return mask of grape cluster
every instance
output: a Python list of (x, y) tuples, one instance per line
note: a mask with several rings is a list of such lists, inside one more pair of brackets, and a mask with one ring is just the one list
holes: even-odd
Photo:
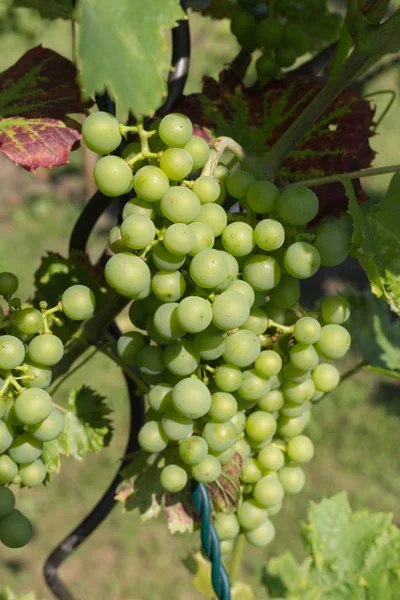
[(240, 45), (250, 53), (258, 49), (262, 52), (256, 62), (256, 68), (259, 79), (263, 84), (280, 77), (282, 68), (292, 67), (298, 57), (316, 49), (321, 42), (334, 37), (340, 22), (336, 15), (329, 13), (323, 0), (289, 0), (276, 2), (272, 11), (267, 7), (267, 16), (259, 10), (260, 1), (256, 0), (239, 0), (239, 5), (233, 15), (231, 22), (231, 30)]
[(54, 314), (61, 309), (71, 319), (82, 320), (94, 313), (94, 295), (86, 286), (74, 285), (64, 291), (60, 305), (48, 310), (46, 302), (40, 302), (41, 311), (32, 307), (22, 308), (20, 299), (15, 297), (19, 284), (18, 279), (13, 273), (1, 272), (0, 277), (0, 294), (7, 301), (9, 311), (6, 316), (0, 305), (0, 331), (8, 330), (7, 334), (0, 335), (0, 541), (8, 547), (19, 547), (25, 545), (31, 537), (31, 524), (19, 511), (14, 510), (15, 498), (8, 486), (12, 483), (32, 487), (43, 483), (48, 473), (41, 457), (44, 442), (55, 440), (64, 429), (64, 418), (62, 412), (55, 407), (51, 396), (46, 390), (52, 379), (52, 367), (60, 361), (64, 353), (63, 341), (50, 331), (49, 324), (53, 322), (59, 324), (59, 319)]
[[(152, 454), (164, 451), (169, 446), (176, 448), (177, 460), (161, 469), (160, 483), (167, 492), (180, 492), (191, 478), (207, 484), (218, 480), (224, 464), (231, 462), (238, 453), (242, 459), (242, 500), (236, 514), (215, 514), (215, 523), (220, 539), (229, 544), (242, 528), (250, 544), (261, 546), (268, 544), (275, 534), (270, 518), (281, 509), (284, 494), (298, 494), (305, 484), (302, 466), (314, 456), (312, 441), (302, 433), (310, 419), (312, 403), (339, 385), (339, 370), (328, 361), (342, 358), (350, 347), (350, 335), (343, 325), (351, 313), (345, 298), (328, 296), (317, 311), (307, 314), (299, 305), (300, 281), (312, 277), (321, 265), (339, 265), (349, 253), (350, 234), (339, 220), (322, 224), (314, 230), (304, 230), (319, 212), (317, 194), (299, 184), (280, 191), (271, 181), (257, 181), (251, 171), (214, 164), (214, 155), (192, 135), (192, 125), (188, 117), (172, 113), (160, 121), (155, 138), (167, 145), (155, 164), (140, 166), (129, 185), (138, 194), (124, 205), (122, 224), (111, 229), (108, 245), (114, 254), (105, 265), (105, 277), (109, 285), (132, 302), (128, 314), (135, 329), (120, 337), (116, 352), (126, 364), (139, 369), (143, 379), (149, 384), (147, 420), (137, 436), (141, 447)], [(83, 129), (88, 147), (113, 147), (121, 140), (102, 133), (103, 113), (92, 114), (93, 130)], [(95, 177), (103, 190), (119, 183), (112, 170)], [(129, 169), (129, 160), (112, 156)], [(235, 214), (232, 205), (240, 206)]]

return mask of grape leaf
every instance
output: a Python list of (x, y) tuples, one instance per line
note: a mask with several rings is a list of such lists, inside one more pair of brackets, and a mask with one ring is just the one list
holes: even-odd
[(235, 453), (232, 461), (223, 465), (221, 474), (217, 480), (207, 486), (212, 506), (214, 511), (231, 512), (236, 510), (241, 496), (241, 489), (240, 480), (241, 468), (243, 460), (239, 453)]
[(311, 503), (308, 513), (308, 524), (302, 526), (302, 534), (310, 556), (300, 565), (289, 552), (271, 559), (268, 564), (265, 582), (270, 593), (280, 593), (281, 598), (301, 600), (311, 600), (315, 598), (326, 600), (368, 600), (395, 599), (400, 585), (400, 530), (392, 524), (392, 515), (365, 511), (351, 512), (346, 493), (340, 493), (317, 504)]
[(70, 19), (73, 12), (73, 4), (72, 0), (14, 0), (14, 5), (17, 7), (25, 7), (37, 10), (44, 19), (55, 19), (59, 18), (66, 19)]
[(372, 206), (367, 210), (363, 210), (357, 203), (351, 183), (343, 177), (343, 181), (349, 201), (349, 210), (354, 222), (354, 231), (352, 243), (352, 255), (358, 259), (369, 279), (372, 291), (378, 298), (383, 297), (389, 305), (391, 310), (400, 315), (400, 208), (398, 200), (400, 189), (400, 174), (396, 173), (393, 177), (386, 195), (380, 203)]
[(178, 456), (176, 447), (167, 449), (157, 454), (150, 454), (144, 451), (136, 452), (128, 466), (123, 469), (122, 473), (124, 480), (117, 493), (116, 499), (122, 502), (126, 511), (138, 509), (140, 513), (140, 517), (143, 522), (156, 518), (165, 510), (168, 522), (168, 527), (171, 533), (181, 532), (179, 533), (192, 532), (195, 515), (194, 507), (191, 502), (190, 490), (188, 486), (181, 492), (174, 494), (166, 493), (160, 483), (160, 472), (165, 465), (176, 462)]
[(79, 50), (82, 69), (81, 75), (83, 88), (88, 96), (107, 90), (115, 100), (122, 119), (126, 119), (130, 110), (136, 117), (151, 114), (161, 105), (166, 93), (165, 74), (169, 65), (169, 54), (163, 29), (176, 27), (178, 19), (186, 18), (178, 0), (152, 0), (150, 11), (147, 2), (140, 0), (118, 0), (118, 4), (101, 0), (80, 0), (81, 20)]
[(66, 116), (70, 113), (84, 113), (87, 106), (81, 100), (79, 87), (76, 81), (77, 72), (73, 63), (51, 50), (38, 46), (27, 52), (12, 66), (0, 75), (0, 151), (4, 152), (12, 161), (29, 171), (34, 171), (41, 166), (50, 168), (68, 163), (69, 152), (77, 147), (81, 137), (79, 124)]
[(17, 595), (7, 586), (0, 588), (0, 600), (37, 600), (37, 598), (34, 592), (30, 592), (26, 594), (22, 595)]

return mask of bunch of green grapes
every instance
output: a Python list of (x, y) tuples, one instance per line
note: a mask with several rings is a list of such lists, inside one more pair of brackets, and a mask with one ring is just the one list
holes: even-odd
[(46, 391), (52, 380), (52, 367), (60, 361), (64, 353), (64, 346), (60, 338), (50, 332), (49, 323), (59, 321), (54, 312), (62, 309), (67, 316), (75, 320), (83, 320), (92, 315), (94, 310), (94, 295), (86, 286), (76, 285), (70, 287), (63, 294), (60, 305), (50, 310), (45, 302), (40, 303), (41, 310), (31, 307), (22, 308), (20, 299), (15, 296), (19, 285), (18, 278), (13, 273), (1, 272), (0, 277), (0, 294), (8, 304), (8, 315), (0, 308), (0, 393), (0, 542), (11, 548), (24, 546), (30, 539), (32, 531), (29, 521), (19, 511), (14, 510), (15, 498), (8, 486), (14, 484), (30, 487), (37, 486), (45, 481), (47, 474), (45, 465), (41, 458), (44, 443), (55, 440), (64, 430), (64, 418), (62, 412), (54, 406), (51, 395)]
[(238, 7), (231, 20), (231, 30), (240, 45), (250, 52), (260, 49), (262, 53), (256, 63), (257, 74), (262, 83), (266, 83), (280, 76), (283, 68), (291, 67), (297, 59), (307, 53), (317, 50), (321, 45), (334, 39), (338, 34), (340, 23), (340, 18), (328, 10), (327, 3), (322, 0), (282, 0), (275, 2), (272, 10), (267, 2), (267, 15), (260, 12), (260, 2), (256, 0), (238, 0)]
[[(300, 282), (313, 276), (321, 265), (336, 266), (348, 256), (351, 235), (339, 220), (320, 225), (314, 230), (305, 227), (317, 216), (319, 202), (315, 193), (301, 184), (280, 190), (271, 182), (256, 179), (250, 171), (217, 165), (205, 141), (192, 135), (192, 122), (182, 114), (169, 114), (160, 121), (155, 136), (166, 145), (155, 164), (141, 166), (133, 177), (128, 160), (112, 156), (119, 169), (95, 169), (96, 180), (101, 190), (122, 190), (120, 171), (129, 170), (124, 186), (137, 194), (124, 205), (122, 224), (111, 229), (108, 245), (114, 254), (105, 265), (105, 277), (110, 287), (133, 301), (128, 312), (134, 329), (121, 336), (116, 350), (124, 363), (138, 369), (149, 386), (147, 418), (137, 437), (143, 450), (156, 454), (171, 446), (179, 459), (161, 469), (160, 483), (168, 493), (183, 490), (190, 478), (208, 484), (217, 480), (224, 465), (240, 455), (242, 462), (242, 500), (235, 514), (215, 514), (216, 529), (226, 548), (241, 529), (250, 543), (260, 547), (269, 543), (275, 532), (270, 518), (280, 510), (285, 494), (298, 494), (305, 484), (302, 466), (314, 456), (312, 441), (302, 433), (310, 420), (312, 404), (339, 384), (339, 370), (330, 361), (344, 357), (350, 346), (350, 335), (343, 325), (351, 313), (345, 298), (327, 297), (315, 313), (307, 314), (299, 307)], [(91, 147), (111, 149), (120, 143), (120, 138), (109, 136), (103, 125), (113, 123), (113, 132), (118, 131), (118, 122), (110, 115), (94, 113), (83, 128), (85, 142)], [(230, 206), (238, 202), (241, 211), (232, 215)]]

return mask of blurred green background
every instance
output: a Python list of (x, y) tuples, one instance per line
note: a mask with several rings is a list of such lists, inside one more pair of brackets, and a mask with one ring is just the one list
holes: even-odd
[[(314, 418), (308, 430), (316, 445), (316, 456), (307, 470), (307, 487), (299, 496), (287, 499), (283, 510), (276, 520), (277, 538), (267, 551), (246, 549), (242, 579), (254, 584), (260, 599), (267, 596), (260, 583), (263, 569), (269, 556), (289, 549), (302, 557), (302, 548), (298, 522), (306, 516), (308, 502), (347, 489), (353, 507), (393, 512), (398, 525), (400, 518), (400, 474), (397, 449), (400, 443), (400, 406), (398, 385), (364, 373), (345, 382), (314, 409)], [(64, 401), (71, 386), (88, 383), (108, 397), (114, 413), (115, 435), (108, 449), (81, 462), (65, 459), (60, 473), (48, 488), (24, 490), (18, 494), (18, 504), (35, 524), (34, 540), (23, 550), (9, 550), (3, 547), (0, 556), (0, 585), (9, 585), (17, 592), (34, 590), (40, 599), (50, 598), (41, 573), (43, 561), (56, 544), (87, 514), (113, 477), (126, 442), (128, 407), (124, 383), (117, 368), (104, 357), (96, 357), (82, 373), (77, 373), (59, 390), (57, 402)], [(62, 567), (61, 575), (78, 599), (117, 600), (195, 600), (201, 597), (192, 586), (191, 577), (181, 560), (200, 545), (198, 536), (169, 536), (164, 518), (140, 527), (137, 514), (124, 514), (118, 505), (109, 518)], [(2, 184), (0, 195), (0, 270), (12, 270), (20, 277), (22, 298), (27, 297), (33, 290), (33, 274), (46, 250), (66, 253), (70, 231), (85, 201), (89, 180), (85, 179), (83, 151), (72, 153), (70, 165), (50, 172), (40, 168), (35, 176), (19, 169), (0, 153)], [(41, 21), (34, 11), (19, 9), (13, 12), (13, 23), (1, 16), (7, 1), (0, 2), (0, 69), (6, 69), (30, 47), (40, 42), (69, 57), (71, 40), (69, 23)], [(226, 21), (215, 22), (191, 14), (193, 57), (187, 92), (200, 90), (202, 74), (215, 76), (238, 50)], [(399, 129), (400, 105), (397, 100), (371, 141), (377, 153), (374, 166), (400, 163)], [(369, 84), (367, 93), (398, 88), (399, 69), (393, 66)], [(91, 254), (94, 258), (102, 249), (112, 219), (109, 215), (102, 218), (92, 239)], [(366, 191), (378, 197), (387, 186), (388, 176), (366, 180)], [(377, 111), (383, 110), (387, 98), (376, 96)], [(127, 319), (122, 315), (119, 321), (122, 328), (130, 328)], [(358, 357), (354, 356), (343, 365), (343, 372)]]

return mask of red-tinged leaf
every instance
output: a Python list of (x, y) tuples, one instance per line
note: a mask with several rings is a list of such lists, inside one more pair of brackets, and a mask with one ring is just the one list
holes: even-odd
[(240, 488), (240, 476), (242, 465), (242, 458), (239, 453), (235, 453), (232, 461), (223, 465), (220, 477), (214, 482), (207, 485), (208, 490), (213, 508), (216, 511), (220, 511), (229, 513), (237, 509), (237, 508), (241, 493)]
[[(211, 136), (229, 135), (242, 145), (248, 156), (249, 162), (261, 178), (263, 174), (263, 159), (273, 145), (323, 87), (325, 83), (322, 79), (290, 76), (262, 88), (246, 89), (233, 72), (228, 70), (221, 73), (219, 83), (207, 76), (204, 80), (203, 93), (183, 97), (175, 110), (188, 114), (196, 126), (196, 133), (209, 141)], [(292, 151), (282, 165), (277, 175), (277, 182), (282, 185), (307, 179), (362, 169), (369, 166), (375, 154), (369, 144), (369, 138), (373, 135), (372, 124), (374, 112), (370, 104), (353, 89), (344, 91), (308, 132)], [(347, 201), (341, 183), (316, 187), (320, 202), (319, 217), (339, 214), (347, 209)], [(355, 185), (358, 201), (362, 203), (366, 198), (357, 180)]]
[(87, 107), (81, 100), (79, 87), (76, 81), (78, 72), (72, 62), (49, 49), (38, 46), (25, 53), (20, 60), (0, 75), (0, 151), (4, 152), (12, 161), (29, 171), (34, 171), (41, 166), (49, 168), (67, 163), (69, 152), (77, 147), (81, 137), (79, 124), (66, 116), (72, 113), (84, 113)]

